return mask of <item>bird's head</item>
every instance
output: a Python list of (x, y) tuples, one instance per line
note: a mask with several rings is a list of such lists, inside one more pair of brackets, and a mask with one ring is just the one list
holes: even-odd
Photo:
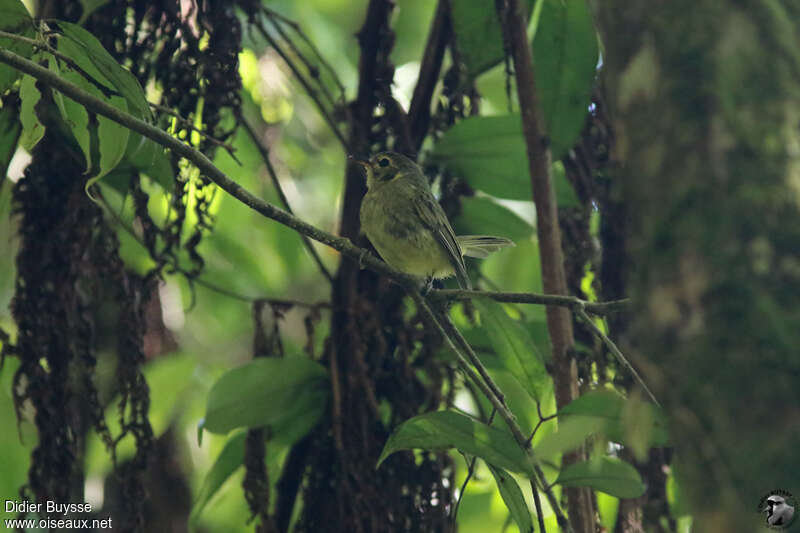
[(399, 153), (386, 151), (378, 153), (368, 161), (354, 159), (355, 163), (360, 165), (365, 168), (367, 183), (367, 187), (370, 189), (377, 184), (388, 182), (398, 177), (403, 175), (420, 173), (415, 162), (409, 158)]

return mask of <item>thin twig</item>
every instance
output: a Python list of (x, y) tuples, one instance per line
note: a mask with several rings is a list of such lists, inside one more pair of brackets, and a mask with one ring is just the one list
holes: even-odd
[(458, 289), (440, 289), (430, 291), (429, 298), (436, 300), (452, 301), (467, 300), (478, 297), (486, 297), (500, 302), (509, 303), (548, 305), (565, 307), (575, 310), (581, 309), (596, 315), (603, 315), (624, 310), (629, 306), (631, 300), (625, 299), (606, 302), (592, 302), (583, 300), (574, 296), (555, 294), (546, 294), (486, 291)]
[(288, 46), (290, 50), (305, 66), (310, 77), (316, 81), (323, 96), (327, 99), (331, 106), (335, 106), (337, 103), (333, 96), (321, 79), (319, 73), (319, 69), (308, 60), (304, 54), (302, 54), (293, 41), (289, 37), (282, 27), (280, 23), (274, 19), (267, 17), (278, 34)]
[(346, 95), (345, 87), (339, 78), (338, 74), (331, 64), (327, 61), (313, 42), (302, 29), (302, 27), (296, 22), (265, 6), (262, 7), (267, 17), (281, 21), (292, 29), (306, 44), (315, 56), (319, 62), (330, 74), (339, 91), (343, 102)]
[(339, 129), (337, 124), (330, 112), (321, 101), (317, 92), (305, 78), (283, 49), (261, 23), (258, 22), (254, 25), (265, 39), (279, 55), (286, 64), (303, 87), (308, 95), (316, 105), (319, 111), (336, 137), (340, 142), (344, 149), (349, 153), (349, 146), (344, 136)]
[[(183, 274), (190, 283), (196, 283), (212, 291), (247, 303), (262, 302), (289, 307), (301, 307), (311, 309), (331, 308), (331, 303), (322, 301), (313, 303), (284, 298), (262, 297), (254, 297), (245, 295), (215, 284), (199, 277), (191, 277), (190, 273), (177, 264), (169, 264), (170, 268), (175, 272)], [(101, 203), (105, 208), (106, 212), (113, 218), (115, 222), (139, 244), (146, 249), (146, 246), (141, 237), (135, 231), (111, 206), (103, 195), (98, 195)]]
[(537, 407), (537, 412), (539, 419), (537, 423), (527, 441), (529, 446), (532, 441), (536, 433), (541, 425), (545, 422), (553, 419), (557, 417), (557, 413), (552, 415), (544, 416), (541, 411), (541, 404), (537, 399), (536, 403)]
[(169, 108), (161, 105), (150, 102), (148, 102), (149, 106), (158, 111), (172, 116), (186, 128), (197, 133), (205, 138), (212, 143), (226, 150), (233, 160), (237, 162), (241, 167), (242, 163), (235, 155), (235, 148), (231, 145), (214, 137), (210, 134), (193, 125), (193, 124), (190, 120), (183, 117), (180, 114)]
[[(461, 501), (463, 497), (467, 486), (474, 473), (477, 459), (474, 455), (470, 461), (464, 455), (465, 461), (468, 465), (468, 471), (460, 489), (459, 494), (453, 509), (451, 521), (452, 521), (452, 532), (455, 533), (457, 526), (457, 516)], [(497, 412), (494, 408), (486, 424), (491, 425)]]
[[(239, 121), (254, 143), (264, 163), (274, 187), (283, 206), (290, 214), (294, 214), (279, 180), (276, 172), (270, 160), (268, 148), (261, 141), (256, 132), (246, 119), (240, 116)], [(333, 277), (322, 261), (317, 251), (314, 247), (307, 235), (299, 234), (305, 246), (322, 273), (328, 281), (333, 281)]]
[(540, 533), (546, 533), (540, 496), (539, 495), (539, 491), (533, 478), (531, 478), (530, 483), (532, 494), (534, 502), (537, 519), (539, 526)]
[(600, 337), (603, 342), (611, 352), (619, 361), (633, 376), (650, 398), (654, 404), (660, 407), (660, 404), (643, 379), (632, 365), (622, 353), (611, 339), (604, 333), (582, 309), (578, 308), (576, 312), (581, 319), (590, 327), (594, 333)]

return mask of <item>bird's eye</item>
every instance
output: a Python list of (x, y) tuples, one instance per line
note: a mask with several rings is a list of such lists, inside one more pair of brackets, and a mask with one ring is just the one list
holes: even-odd
[(385, 167), (389, 166), (390, 162), (388, 158), (381, 158), (378, 162), (379, 166), (381, 167)]

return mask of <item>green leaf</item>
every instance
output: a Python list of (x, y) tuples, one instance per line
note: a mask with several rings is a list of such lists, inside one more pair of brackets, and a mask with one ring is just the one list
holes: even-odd
[(21, 125), (16, 107), (7, 104), (0, 109), (0, 182), (2, 182), (6, 177), (9, 164), (15, 153), (21, 131)]
[[(446, 131), (436, 144), (431, 154), (431, 160), (446, 167), (460, 177), (464, 179), (474, 188), (499, 198), (531, 201), (532, 197), (530, 176), (525, 144), (522, 132), (521, 120), (518, 114), (484, 117), (470, 117), (462, 120)], [(570, 197), (571, 186), (567, 181), (565, 175), (554, 168), (553, 177), (557, 199), (565, 199), (574, 198), (574, 191)]]
[(554, 161), (561, 159), (574, 144), (584, 125), (587, 116), (598, 60), (598, 50), (597, 39), (588, 5), (586, 1), (542, 0), (543, 3), (533, 43), (533, 52), (539, 101), (546, 122)]
[[(84, 119), (88, 123), (88, 115), (84, 117), (84, 109), (67, 98), (63, 101), (68, 114), (64, 118), (70, 126), (86, 158), (88, 172), (95, 175), (86, 183), (87, 192), (91, 185), (115, 168), (122, 158), (127, 148), (130, 130), (103, 116), (97, 116), (97, 147), (99, 155), (97, 169), (89, 162), (94, 162), (91, 131), (84, 132)], [(116, 94), (112, 83), (96, 66), (89, 56), (86, 47), (73, 39), (61, 38), (58, 42), (58, 49), (72, 60), (83, 72), (78, 71), (65, 63), (61, 67), (64, 78), (74, 83), (94, 96), (103, 100), (124, 112), (128, 111), (128, 100)]]
[(36, 87), (36, 79), (28, 75), (23, 75), (20, 87), (21, 106), (20, 117), (22, 125), (22, 132), (20, 138), (20, 144), (26, 151), (30, 152), (33, 148), (41, 139), (45, 132), (45, 126), (40, 122), (35, 109), (41, 98), (41, 93)]
[[(73, 42), (79, 51), (94, 66), (96, 71), (102, 74), (102, 79), (110, 83), (109, 87), (117, 90), (127, 101), (132, 113), (137, 117), (148, 121), (152, 119), (152, 113), (141, 86), (136, 78), (131, 72), (124, 68), (110, 55), (96, 38), (81, 26), (63, 21), (58, 21), (57, 26), (64, 35), (59, 41), (59, 49), (61, 49), (61, 42), (67, 40)], [(84, 69), (84, 65), (77, 61), (78, 56), (74, 54), (67, 54)], [(94, 74), (87, 70), (88, 74)]]
[(408, 420), (397, 427), (387, 441), (377, 463), (377, 468), (391, 454), (398, 451), (419, 448), (430, 450), (438, 450), (456, 448), (465, 453), (479, 457), (490, 463), (510, 471), (533, 475), (533, 469), (524, 452), (509, 433), (489, 426), (462, 414), (450, 411), (439, 411), (423, 414)]
[[(32, 19), (23, 3), (19, 0), (0, 0), (0, 30), (30, 38), (35, 37), (35, 30)], [(7, 38), (0, 38), (0, 47), (6, 50), (30, 59), (33, 52), (31, 45)], [(21, 72), (6, 64), (0, 64), (0, 94), (9, 89), (20, 76)]]
[(520, 383), (533, 399), (540, 399), (540, 388), (548, 377), (542, 358), (524, 327), (518, 322), (511, 319), (500, 304), (487, 298), (477, 298), (472, 301), (480, 312), (482, 325), (484, 325), (492, 345), (506, 368)]
[[(466, 66), (468, 78), (472, 78), (487, 70), (502, 60), (504, 56), (503, 38), (497, 12), (493, 0), (451, 0), (451, 16), (459, 51)], [(527, 2), (529, 9), (533, 2), (529, 0)]]
[(536, 444), (535, 449), (537, 456), (546, 459), (556, 460), (559, 454), (576, 449), (585, 443), (586, 439), (592, 435), (603, 431), (605, 427), (604, 421), (595, 417), (579, 416), (571, 416), (569, 417), (559, 418), (557, 431), (546, 435)]
[(231, 436), (227, 441), (203, 480), (201, 487), (190, 514), (190, 522), (194, 522), (207, 504), (220, 488), (244, 462), (246, 431), (240, 431)]
[(506, 237), (516, 242), (529, 238), (533, 232), (533, 227), (511, 210), (486, 197), (462, 197), (461, 202), (461, 212), (452, 222), (457, 235), (493, 235)]
[(643, 436), (645, 442), (639, 446), (662, 446), (670, 444), (665, 414), (654, 405), (636, 400), (627, 399), (618, 393), (607, 389), (586, 392), (562, 408), (559, 412), (560, 419), (572, 416), (592, 417), (604, 421), (602, 430), (613, 441), (628, 444), (637, 440), (641, 443)]
[[(105, 175), (116, 167), (121, 160), (126, 151), (130, 133), (129, 129), (103, 116), (97, 115), (98, 129), (99, 152), (100, 156), (99, 163), (99, 173), (90, 181), (93, 182)], [(124, 111), (127, 111), (127, 105), (124, 99), (117, 97), (111, 97), (112, 105)]]
[(258, 359), (224, 374), (212, 387), (208, 396), (204, 429), (214, 433), (225, 433), (237, 427), (256, 427), (286, 424), (293, 418), (301, 417), (309, 429), (318, 421), (324, 411), (329, 392), (327, 374), (324, 368), (316, 362), (300, 357), (277, 358), (271, 357)]
[(167, 191), (171, 191), (174, 180), (175, 172), (173, 168), (167, 151), (162, 147), (150, 139), (146, 138), (135, 132), (131, 132), (124, 159), (140, 172), (150, 177)]
[[(87, 170), (91, 169), (91, 136), (89, 130), (89, 116), (84, 106), (69, 98), (65, 98), (60, 92), (53, 90), (53, 95), (62, 118), (71, 131), (84, 155)], [(93, 87), (88, 86), (83, 78), (76, 72), (72, 70), (61, 71), (58, 60), (52, 56), (48, 61), (49, 69), (66, 80), (73, 83), (98, 96), (99, 92)]]
[(534, 533), (534, 528), (530, 512), (521, 490), (515, 479), (509, 474), (503, 470), (487, 463), (488, 467), (495, 479), (498, 488), (502, 498), (518, 526), (521, 533)]
[(603, 456), (586, 461), (569, 465), (561, 471), (555, 483), (567, 487), (585, 486), (619, 498), (635, 498), (641, 496), (646, 488), (637, 470), (631, 464), (612, 458)]

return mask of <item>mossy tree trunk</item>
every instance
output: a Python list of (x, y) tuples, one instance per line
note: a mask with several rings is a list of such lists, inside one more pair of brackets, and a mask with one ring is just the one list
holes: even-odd
[(800, 72), (800, 4), (794, 1), (744, 2), (718, 0), (633, 3), (617, 0), (597, 3), (598, 20), (604, 41), (608, 95), (617, 138), (618, 177), (631, 215), (630, 250), (634, 266), (628, 290), (635, 300), (634, 359), (643, 367), (670, 415), (684, 497), (695, 515), (696, 532), (753, 532), (765, 516), (756, 511), (760, 498), (779, 488), (800, 493), (800, 410), (797, 405), (800, 368)]

